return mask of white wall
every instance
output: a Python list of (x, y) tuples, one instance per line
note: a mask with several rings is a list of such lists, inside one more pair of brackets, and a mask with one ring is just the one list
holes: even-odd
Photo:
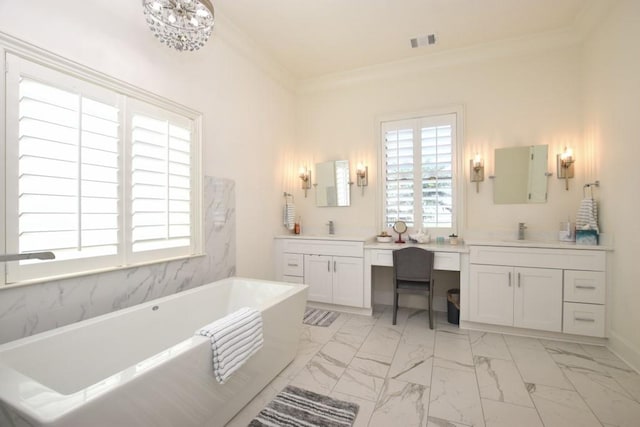
[(635, 172), (637, 162), (640, 157), (640, 144), (638, 140), (638, 121), (640, 109), (640, 57), (637, 53), (640, 46), (640, 1), (628, 0), (620, 3), (597, 30), (590, 37), (584, 48), (585, 82), (585, 136), (591, 150), (598, 159), (596, 172), (603, 182), (601, 204), (603, 226), (616, 235), (615, 251), (611, 256), (612, 279), (608, 303), (610, 308), (609, 315), (610, 345), (616, 352), (640, 370), (640, 288), (639, 284), (640, 270), (637, 256), (640, 239), (640, 224), (639, 220), (640, 202), (638, 195), (640, 180)]
[[(352, 169), (359, 160), (369, 164), (370, 181), (363, 197), (354, 185), (352, 193), (353, 205), (348, 208), (314, 208), (313, 189), (308, 198), (299, 203), (304, 224), (308, 227), (319, 227), (329, 219), (335, 220), (338, 228), (344, 231), (360, 227), (379, 232), (377, 193), (378, 177), (377, 153), (378, 145), (377, 122), (379, 118), (404, 112), (420, 111), (452, 105), (462, 105), (465, 110), (465, 142), (463, 159), (466, 223), (461, 224), (458, 231), (499, 231), (516, 234), (517, 222), (527, 222), (530, 232), (556, 232), (560, 222), (570, 214), (574, 220), (586, 174), (582, 172), (588, 156), (581, 148), (581, 88), (580, 50), (576, 44), (567, 47), (521, 52), (470, 61), (411, 68), (402, 63), (388, 72), (369, 78), (368, 71), (362, 71), (361, 79), (354, 79), (344, 85), (338, 83), (343, 76), (336, 76), (334, 83), (326, 79), (321, 86), (308, 85), (299, 96), (297, 131), (299, 138), (296, 162), (313, 164), (324, 160), (350, 159)], [(492, 182), (488, 179), (480, 185), (480, 193), (475, 193), (475, 184), (468, 182), (469, 159), (478, 151), (485, 160), (485, 177), (493, 173), (493, 151), (496, 147), (549, 144), (549, 169), (554, 175), (549, 181), (549, 203), (524, 205), (494, 205)], [(578, 160), (576, 178), (570, 182), (570, 191), (565, 191), (564, 182), (555, 178), (555, 158), (565, 145), (572, 147)]]
[[(486, 233), (517, 237), (517, 222), (527, 222), (529, 235), (539, 233), (556, 237), (560, 221), (575, 217), (586, 176), (583, 172), (587, 156), (581, 147), (582, 115), (580, 48), (575, 42), (558, 47), (529, 49), (515, 43), (497, 54), (490, 48), (479, 48), (467, 56), (467, 52), (456, 53), (450, 57), (425, 60), (417, 63), (403, 63), (353, 72), (304, 83), (298, 96), (297, 123), (298, 142), (295, 162), (288, 167), (294, 171), (302, 164), (313, 164), (328, 160), (349, 159), (352, 168), (361, 160), (369, 166), (370, 180), (363, 197), (356, 185), (352, 189), (352, 205), (348, 208), (315, 208), (313, 188), (305, 200), (296, 178), (293, 183), (304, 228), (326, 233), (325, 223), (330, 219), (335, 221), (338, 234), (366, 233), (370, 236), (381, 230), (378, 195), (378, 121), (386, 116), (429, 110), (454, 105), (463, 105), (465, 120), (464, 126), (462, 218), (457, 231), (464, 237)], [(544, 204), (516, 205), (494, 205), (492, 180), (481, 183), (479, 193), (475, 193), (475, 185), (469, 182), (469, 161), (478, 151), (485, 160), (485, 178), (493, 173), (493, 151), (496, 147), (549, 144), (548, 170), (554, 174), (548, 181), (549, 202)], [(576, 178), (571, 181), (569, 191), (564, 190), (564, 182), (555, 177), (555, 156), (566, 145), (572, 147), (578, 160), (576, 164)], [(392, 303), (391, 278), (387, 271), (376, 271), (373, 302), (387, 304)], [(443, 310), (446, 289), (457, 287), (458, 279), (449, 275), (438, 278), (436, 309)], [(401, 305), (420, 307), (424, 305), (422, 300), (403, 299)]]
[(267, 278), (273, 275), (272, 236), (281, 231), (282, 177), (284, 149), (293, 141), (293, 94), (282, 82), (286, 83), (288, 76), (267, 60), (222, 17), (218, 19), (211, 41), (197, 53), (183, 53), (172, 50), (159, 43), (148, 29), (140, 1), (123, 0), (61, 1), (22, 0), (0, 2), (0, 30), (67, 58), (200, 111), (204, 114), (204, 171), (206, 175), (232, 179), (236, 182), (237, 236), (237, 275)]

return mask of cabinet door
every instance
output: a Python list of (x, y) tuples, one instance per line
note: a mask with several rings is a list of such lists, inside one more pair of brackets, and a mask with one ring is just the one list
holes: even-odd
[(333, 303), (332, 286), (332, 276), (333, 272), (332, 261), (332, 257), (319, 255), (304, 255), (304, 283), (309, 285), (308, 294), (308, 300), (327, 303)]
[(469, 316), (471, 321), (502, 325), (513, 326), (513, 268), (509, 267), (488, 265), (477, 265), (471, 264), (470, 269), (469, 294), (470, 308)]
[(562, 285), (562, 270), (538, 268), (515, 268), (514, 307), (514, 326), (533, 329), (561, 332), (562, 328), (562, 306), (563, 302)]
[(345, 257), (333, 257), (333, 263), (332, 267), (334, 272), (333, 279), (333, 303), (338, 304), (359, 307), (364, 307), (364, 265), (363, 258)]

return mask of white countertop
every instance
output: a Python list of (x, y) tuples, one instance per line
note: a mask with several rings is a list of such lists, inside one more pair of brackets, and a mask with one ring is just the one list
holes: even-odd
[(396, 243), (392, 242), (388, 243), (381, 243), (374, 240), (366, 243), (364, 247), (366, 249), (371, 249), (390, 250), (411, 246), (419, 247), (425, 249), (435, 252), (444, 252), (465, 253), (469, 253), (469, 247), (463, 244), (453, 245), (447, 243), (439, 244), (433, 242), (428, 244), (406, 243)]
[(471, 240), (464, 243), (468, 246), (490, 246), (513, 247), (545, 248), (556, 249), (596, 250), (612, 251), (614, 249), (610, 246), (600, 245), (581, 245), (574, 242), (554, 241), (519, 240)]
[(329, 240), (348, 241), (352, 241), (365, 242), (370, 239), (370, 237), (356, 236), (343, 235), (315, 234), (286, 234), (284, 235), (278, 235), (274, 237), (277, 239), (291, 239), (314, 240)]
[(422, 244), (408, 243), (400, 244), (392, 242), (388, 243), (381, 243), (376, 241), (374, 237), (369, 237), (349, 235), (309, 234), (287, 234), (274, 236), (278, 239), (324, 240), (348, 241), (363, 242), (365, 249), (382, 249), (384, 250), (395, 249), (406, 246), (415, 246), (434, 251), (445, 252), (468, 253), (470, 246), (524, 247), (535, 248), (562, 249), (590, 250), (613, 251), (613, 247), (606, 245), (580, 245), (573, 242), (569, 242), (546, 240), (512, 240), (508, 239), (500, 240), (483, 239), (473, 240), (465, 240), (460, 244), (456, 245), (452, 245), (448, 243), (438, 244), (434, 242), (427, 244)]

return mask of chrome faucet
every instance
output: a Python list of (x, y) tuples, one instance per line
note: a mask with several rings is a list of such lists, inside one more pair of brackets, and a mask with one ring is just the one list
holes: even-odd
[(329, 233), (330, 235), (334, 235), (335, 233), (335, 229), (334, 222), (331, 220), (329, 220), (327, 224), (329, 228)]
[(526, 223), (520, 222), (522, 223), (518, 223), (518, 240), (524, 240), (525, 238), (525, 229), (527, 228), (525, 224)]

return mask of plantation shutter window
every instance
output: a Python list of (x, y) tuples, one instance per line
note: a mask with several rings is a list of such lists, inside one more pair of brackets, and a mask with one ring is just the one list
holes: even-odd
[(24, 260), (7, 263), (4, 276), (0, 282), (9, 284), (62, 277), (201, 254), (201, 232), (199, 163), (194, 156), (199, 156), (199, 117), (189, 110), (188, 115), (166, 108), (174, 105), (160, 99), (156, 105), (119, 92), (111, 80), (105, 85), (56, 69), (7, 53), (5, 89), (6, 119), (4, 214), (5, 253), (20, 253), (50, 251), (56, 255), (54, 260)]
[(451, 228), (453, 223), (453, 139), (453, 124), (447, 124), (441, 125), (424, 120), (421, 124), (422, 201), (422, 228)]
[(384, 134), (384, 154), (386, 175), (384, 192), (385, 196), (385, 226), (390, 227), (398, 220), (405, 221), (410, 228), (414, 226), (414, 191), (415, 186), (414, 179), (414, 159), (413, 128), (404, 127), (399, 123), (400, 127), (390, 127)]
[(404, 221), (408, 227), (419, 229), (436, 228), (445, 231), (452, 230), (455, 226), (455, 163), (456, 113), (403, 120), (382, 122), (381, 126), (383, 161), (383, 227), (390, 228), (398, 220)]
[(137, 102), (131, 118), (132, 152), (131, 178), (132, 222), (131, 229), (132, 251), (136, 253), (144, 251), (167, 250), (178, 248), (189, 248), (191, 244), (191, 129), (191, 124), (188, 120), (158, 111), (150, 106), (144, 106)]
[(19, 245), (21, 251), (55, 251), (58, 259), (76, 258), (117, 253), (118, 233), (117, 223), (118, 211), (118, 108), (23, 77), (20, 82), (18, 151), (18, 221)]

